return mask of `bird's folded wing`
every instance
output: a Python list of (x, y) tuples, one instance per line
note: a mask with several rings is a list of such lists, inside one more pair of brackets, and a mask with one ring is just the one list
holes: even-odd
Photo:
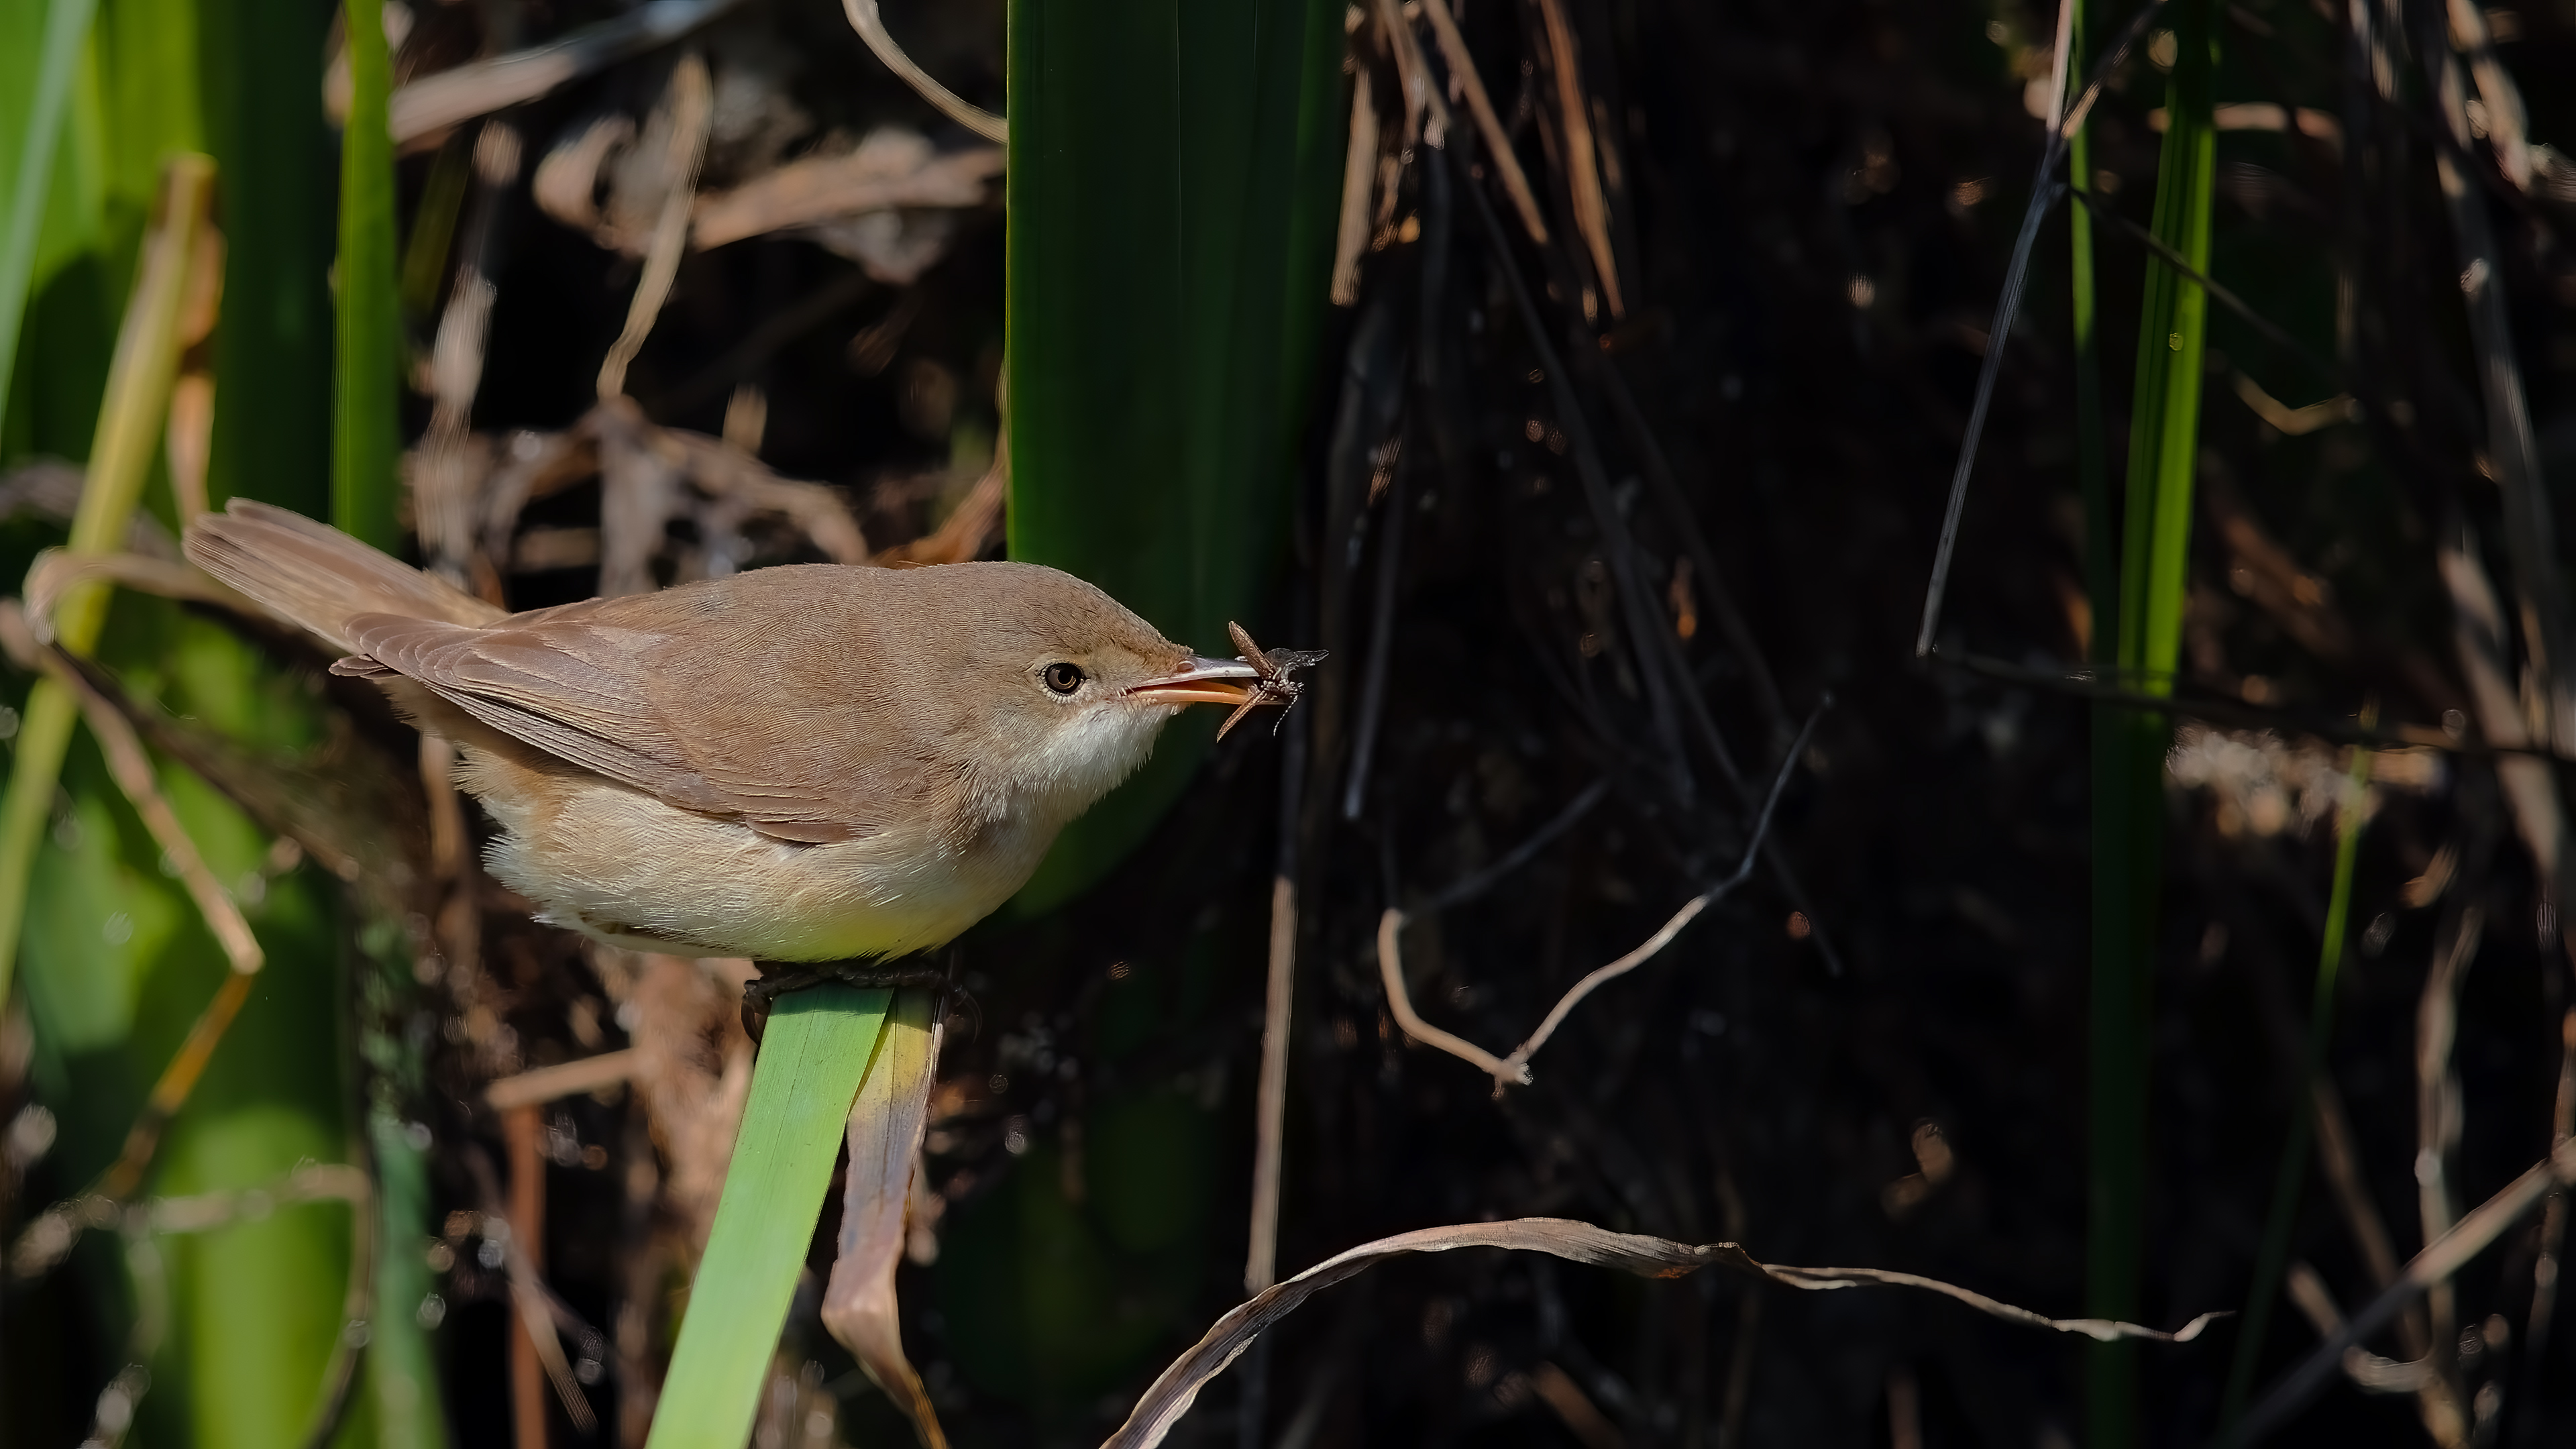
[(358, 675), (389, 671), (416, 680), (483, 723), (539, 750), (692, 811), (735, 819), (778, 839), (810, 843), (844, 840), (869, 831), (833, 802), (789, 790), (729, 788), (702, 773), (663, 709), (654, 700), (652, 669), (641, 648), (651, 637), (585, 620), (586, 605), (571, 605), (512, 617), (492, 627), (478, 628), (384, 614), (356, 616), (347, 627), (360, 655), (334, 667)]

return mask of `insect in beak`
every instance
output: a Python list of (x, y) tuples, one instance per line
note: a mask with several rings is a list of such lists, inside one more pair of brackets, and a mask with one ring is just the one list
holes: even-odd
[(1153, 702), (1175, 704), (1214, 703), (1235, 705), (1235, 709), (1218, 731), (1220, 739), (1254, 709), (1269, 706), (1287, 708), (1301, 696), (1303, 685), (1293, 678), (1295, 672), (1323, 661), (1325, 651), (1261, 650), (1241, 624), (1229, 623), (1229, 633), (1241, 652), (1240, 658), (1227, 662), (1193, 654), (1176, 673), (1130, 687), (1127, 694)]

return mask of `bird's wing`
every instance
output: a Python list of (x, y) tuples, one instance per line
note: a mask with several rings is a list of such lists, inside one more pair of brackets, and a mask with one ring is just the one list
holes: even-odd
[(658, 637), (596, 619), (593, 602), (517, 615), (483, 629), (386, 614), (357, 615), (346, 626), (359, 654), (334, 668), (352, 674), (397, 673), (417, 681), (488, 726), (565, 761), (653, 795), (685, 810), (735, 819), (777, 839), (809, 843), (835, 842), (871, 832), (843, 798), (827, 798), (822, 792), (757, 789), (710, 779), (661, 704), (652, 649)]

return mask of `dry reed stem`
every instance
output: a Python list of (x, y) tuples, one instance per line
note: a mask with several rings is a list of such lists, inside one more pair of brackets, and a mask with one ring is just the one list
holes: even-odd
[[(2560, 1288), (2568, 1212), (2568, 1194), (2563, 1190), (2553, 1191), (2545, 1208), (2542, 1230), (2533, 1268), (2533, 1291), (2524, 1337), (2524, 1351), (2530, 1363), (2545, 1363)], [(2570, 1009), (2561, 1020), (2561, 1058), (2553, 1111), (2553, 1151), (2563, 1149), (2576, 1134), (2576, 1009)]]
[(264, 965), (264, 954), (252, 930), (160, 792), (151, 761), (131, 723), (57, 651), (39, 644), (15, 601), (0, 601), (0, 645), (17, 665), (51, 678), (73, 697), (98, 744), (113, 780), (148, 830), (227, 957), (231, 971), (153, 1087), (116, 1160), (92, 1190), (111, 1199), (122, 1200), (138, 1187), (164, 1127), (190, 1096), (212, 1054), (248, 996), (250, 980)]
[[(2449, 1171), (2464, 1128), (2465, 1100), (2452, 1056), (2457, 1036), (2460, 992), (2483, 937), (2483, 910), (2471, 903), (2458, 906), (2445, 940), (2439, 940), (2422, 989), (2416, 1017), (2417, 1152), (2414, 1164), (2423, 1241), (2432, 1242), (2453, 1225), (2458, 1211)], [(2428, 1385), (2421, 1405), (2428, 1430), (2445, 1446), (2464, 1441), (2469, 1428), (2459, 1406), (2465, 1395), (2456, 1364), (2455, 1305), (2450, 1283), (2434, 1283), (2426, 1292), (2426, 1354), (2435, 1382)]]
[(2554, 742), (2533, 736), (2513, 677), (2507, 621), (2481, 560), (2479, 544), (2464, 516), (2455, 514), (2445, 525), (2436, 549), (2436, 567), (2452, 603), (2454, 654), (2469, 692), (2472, 715), (2482, 739), (2501, 752), (2494, 765), (2518, 832), (2543, 882), (2557, 883), (2566, 857), (2566, 819), (2550, 763), (2524, 750), (2554, 750)]
[[(1576, 225), (1583, 238), (1611, 318), (1625, 317), (1626, 308), (1609, 231), (1608, 206), (1602, 184), (1600, 158), (1581, 77), (1579, 52), (1561, 0), (1538, 0), (1551, 55), (1568, 184)], [(1586, 306), (1586, 324), (1594, 320)]]
[(1344, 175), (1336, 233), (1336, 248), (1328, 295), (1333, 306), (1350, 307), (1358, 301), (1360, 260), (1367, 250), (1370, 232), (1369, 200), (1379, 142), (1379, 122), (1372, 94), (1369, 68), (1362, 64), (1355, 75)]
[(473, 62), (412, 81), (395, 90), (389, 101), (389, 130), (397, 145), (426, 140), (464, 122), (538, 98), (616, 62), (683, 37), (737, 7), (741, 0), (651, 0), (622, 16), (578, 29), (541, 45)]
[(1276, 1281), (1277, 1240), (1284, 1151), (1285, 1100), (1298, 922), (1297, 884), (1287, 873), (1274, 875), (1268, 943), (1264, 1019), (1256, 1103), (1256, 1150), (1252, 1186), (1253, 1203), (1244, 1280), (1247, 1292), (1260, 1293)]
[(2486, 135), (2505, 178), (2526, 195), (2534, 189), (2535, 175), (2526, 111), (2517, 86), (2495, 52), (2492, 34), (2477, 0), (2447, 0), (2446, 17), (2452, 46), (2468, 55), (2486, 113)]
[[(2346, 1350), (2341, 1366), (2346, 1376), (2367, 1393), (2421, 1393), (2429, 1387), (2439, 1387), (2431, 1359), (2393, 1360), (2356, 1347)], [(2344, 1318), (2322, 1276), (2305, 1261), (2294, 1261), (2285, 1274), (2284, 1289), (2320, 1337), (2330, 1337), (2343, 1330)]]
[(877, 0), (843, 0), (843, 10), (850, 24), (881, 62), (943, 114), (985, 139), (1001, 145), (1008, 140), (1007, 119), (964, 101), (927, 73), (907, 55), (884, 27)]
[(2513, 1225), (2554, 1193), (2576, 1183), (2576, 1138), (2570, 1138), (2409, 1260), (2400, 1278), (2280, 1380), (2219, 1443), (2223, 1446), (2251, 1445), (2288, 1421), (2340, 1368), (2343, 1352), (2387, 1325), (2432, 1284), (2448, 1280)]
[(1385, 35), (1402, 84), (1406, 112), (1405, 149), (1408, 153), (1417, 134), (1435, 149), (1443, 149), (1453, 121), (1444, 96), (1429, 74), (1418, 40), (1403, 13), (1399, 0), (1375, 0), (1376, 16)]
[(509, 1112), (572, 1096), (585, 1094), (627, 1082), (639, 1070), (637, 1049), (630, 1047), (524, 1072), (496, 1080), (485, 1089), (485, 1102), (496, 1111)]
[(1421, 0), (1423, 12), (1429, 18), (1451, 78), (1458, 84), (1483, 142), (1486, 152), (1533, 243), (1543, 247), (1549, 243), (1549, 231), (1532, 188), (1493, 106), (1463, 37), (1443, 0)]
[(577, 1430), (586, 1437), (595, 1428), (595, 1417), (572, 1374), (554, 1321), (550, 1295), (542, 1284), (545, 1191), (542, 1120), (535, 1105), (523, 1103), (502, 1113), (510, 1167), (507, 1266), (515, 1317), (509, 1357), (515, 1449), (546, 1449), (546, 1420), (542, 1393), (548, 1380)]
[[(1826, 707), (1822, 704), (1810, 716), (1782, 760), (1734, 874), (1685, 901), (1667, 921), (1637, 947), (1586, 975), (1560, 997), (1538, 1026), (1508, 1057), (1498, 1058), (1465, 1039), (1428, 1024), (1414, 1008), (1404, 979), (1399, 940), (1408, 913), (1391, 907), (1382, 914), (1377, 934), (1378, 963), (1390, 1013), (1407, 1036), (1466, 1061), (1493, 1076), (1498, 1097), (1506, 1085), (1530, 1085), (1529, 1061), (1587, 995), (1656, 956), (1710, 905), (1728, 895), (1748, 878), (1761, 857), (1780, 798)], [(1579, 813), (1572, 810), (1541, 832), (1543, 838)], [(1515, 864), (1535, 852), (1525, 847), (1507, 862)], [(1478, 876), (1479, 886), (1493, 876)]]
[(675, 66), (669, 85), (673, 122), (665, 160), (669, 183), (622, 332), (603, 361), (596, 386), (603, 400), (624, 393), (625, 372), (650, 332), (669, 293), (688, 240), (697, 178), (713, 117), (712, 86), (705, 62), (692, 50)]
[[(2576, 749), (2576, 658), (2572, 658), (2568, 595), (2547, 541), (2557, 536), (2504, 294), (2505, 275), (2484, 192), (2464, 169), (2475, 161), (2461, 66), (2436, 25), (2427, 25), (2421, 38), (2430, 97), (2438, 127), (2434, 152), (2439, 188), (2452, 220), (2463, 302), (2487, 420), (2486, 459), (2503, 502), (2504, 542), (2530, 635), (2524, 657), (2540, 707), (2540, 736), (2561, 753)], [(2552, 885), (2562, 889), (2569, 883), (2551, 874)]]

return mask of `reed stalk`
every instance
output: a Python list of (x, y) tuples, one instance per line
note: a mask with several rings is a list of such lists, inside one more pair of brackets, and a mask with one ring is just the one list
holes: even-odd
[(395, 181), (388, 109), (391, 84), (390, 61), (382, 27), (382, 0), (346, 0), (345, 16), (352, 99), (342, 143), (332, 467), (332, 521), (345, 532), (387, 552), (399, 552), (403, 538), (397, 506), (400, 431), (396, 392), (400, 343), (400, 296), (397, 282)]
[[(2096, 728), (2094, 954), (2090, 1008), (2088, 1226), (2086, 1312), (2131, 1321), (2139, 1310), (2153, 976), (2161, 888), (2164, 760), (2171, 728), (2162, 714), (2108, 710)], [(2154, 694), (2171, 693), (2186, 593), (2207, 307), (2204, 289), (2152, 255), (2146, 264), (2122, 538), (2115, 662), (2125, 685)], [(2214, 169), (2212, 0), (2177, 0), (2166, 11), (2175, 42), (2151, 231), (2197, 270), (2207, 273)], [(2128, 1449), (2139, 1440), (2136, 1348), (2112, 1342), (2087, 1349), (2087, 1423), (2093, 1449)]]

